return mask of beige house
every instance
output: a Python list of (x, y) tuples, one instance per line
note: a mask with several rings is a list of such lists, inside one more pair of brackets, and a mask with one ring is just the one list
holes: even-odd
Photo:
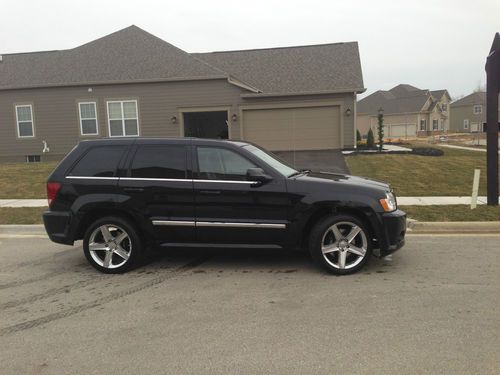
[(34, 161), (62, 158), (79, 140), (109, 137), (160, 136), (188, 136), (249, 140), (275, 151), (337, 149), (354, 147), (355, 142), (356, 96), (364, 90), (357, 42), (291, 47), (205, 53), (188, 53), (135, 26), (124, 29), (73, 49), (0, 55), (0, 161)]
[(455, 101), (450, 106), (451, 110), (450, 117), (450, 130), (456, 132), (483, 132), (483, 125), (486, 121), (486, 92), (475, 92), (471, 94)]
[(435, 134), (449, 131), (449, 104), (451, 100), (448, 90), (423, 90), (407, 84), (401, 84), (387, 91), (380, 90), (360, 100), (357, 106), (357, 128), (364, 137), (370, 128), (376, 133), (378, 122), (378, 115), (379, 109), (383, 109), (384, 117), (384, 137), (389, 138), (403, 138)]

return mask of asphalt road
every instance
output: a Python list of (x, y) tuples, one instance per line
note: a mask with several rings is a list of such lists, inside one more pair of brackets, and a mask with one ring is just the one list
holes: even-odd
[(353, 276), (335, 277), (324, 274), (313, 266), (307, 256), (280, 251), (174, 251), (158, 257), (145, 266), (126, 275), (100, 275), (87, 265), (80, 247), (72, 248), (53, 244), (43, 238), (11, 238), (1, 235), (0, 243), (0, 373), (5, 374), (147, 374), (261, 374), (448, 373), (453, 374), (500, 373), (500, 236), (410, 236), (406, 247), (393, 256), (392, 261), (373, 259), (365, 270)]

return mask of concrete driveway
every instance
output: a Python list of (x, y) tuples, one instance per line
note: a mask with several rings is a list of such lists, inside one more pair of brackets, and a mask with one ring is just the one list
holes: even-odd
[(322, 171), (347, 174), (350, 173), (345, 161), (343, 154), (340, 150), (316, 150), (314, 151), (275, 151), (274, 153), (294, 166), (298, 169), (309, 169), (315, 171)]

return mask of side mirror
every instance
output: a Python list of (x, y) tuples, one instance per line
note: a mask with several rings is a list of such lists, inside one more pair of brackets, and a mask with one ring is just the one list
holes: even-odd
[(269, 182), (273, 179), (270, 175), (266, 174), (262, 168), (250, 168), (247, 170), (246, 177), (247, 181), (253, 181), (262, 184)]

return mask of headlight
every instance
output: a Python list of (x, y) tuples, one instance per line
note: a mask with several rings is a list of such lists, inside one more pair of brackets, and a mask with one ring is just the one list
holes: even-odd
[(397, 209), (397, 205), (396, 198), (392, 192), (388, 192), (387, 194), (386, 192), (386, 198), (383, 198), (379, 200), (380, 203), (385, 212), (391, 212), (396, 210)]

